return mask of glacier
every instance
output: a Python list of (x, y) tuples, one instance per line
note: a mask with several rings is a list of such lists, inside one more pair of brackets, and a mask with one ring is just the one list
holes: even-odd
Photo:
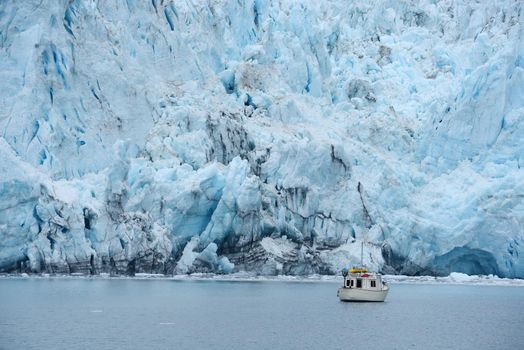
[(42, 273), (127, 274), (153, 273), (172, 274), (252, 272), (263, 275), (337, 274), (343, 266), (360, 261), (360, 246), (364, 242), (364, 264), (388, 274), (448, 276), (451, 272), (524, 278), (524, 153), (524, 25), (522, 1), (502, 0), (486, 2), (413, 0), (332, 1), (260, 0), (111, 1), (87, 0), (4, 0), (0, 4), (0, 272)]

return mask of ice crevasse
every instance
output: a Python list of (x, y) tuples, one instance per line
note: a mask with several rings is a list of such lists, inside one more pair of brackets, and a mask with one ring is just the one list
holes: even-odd
[(131, 274), (141, 272), (174, 273), (251, 271), (266, 275), (335, 274), (348, 264), (360, 261), (360, 247), (364, 241), (364, 264), (386, 273), (446, 275), (455, 272), (524, 278), (524, 18), (522, 2), (506, 0), (474, 3), (466, 1), (306, 1), (286, 0), (100, 1), (96, 0), (22, 1), (0, 1), (0, 272), (100, 273)]

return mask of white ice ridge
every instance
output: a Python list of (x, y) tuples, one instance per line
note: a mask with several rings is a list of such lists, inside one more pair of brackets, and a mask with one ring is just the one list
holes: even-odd
[(452, 271), (524, 279), (524, 14), (522, 1), (401, 1), (194, 0), (190, 1), (8, 0), (0, 1), (0, 272), (125, 274), (234, 273), (246, 271), (264, 275), (291, 275), (338, 274), (343, 267), (360, 262), (360, 246), (364, 242), (364, 264), (388, 274), (449, 275)]

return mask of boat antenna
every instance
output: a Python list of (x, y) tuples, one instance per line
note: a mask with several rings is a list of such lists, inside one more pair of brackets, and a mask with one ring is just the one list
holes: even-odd
[(365, 266), (363, 264), (363, 240), (361, 243), (361, 267)]

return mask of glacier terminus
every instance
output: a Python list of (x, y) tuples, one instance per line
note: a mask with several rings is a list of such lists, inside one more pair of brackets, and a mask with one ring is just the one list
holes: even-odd
[(447, 275), (452, 272), (524, 278), (524, 5), (521, 1), (395, 0), (346, 1), (252, 0), (52, 0), (3, 0), (0, 9), (0, 272), (114, 274), (156, 273), (169, 274), (253, 272), (263, 275), (337, 274), (350, 261), (357, 261), (364, 241), (364, 263), (371, 270), (409, 275)]

